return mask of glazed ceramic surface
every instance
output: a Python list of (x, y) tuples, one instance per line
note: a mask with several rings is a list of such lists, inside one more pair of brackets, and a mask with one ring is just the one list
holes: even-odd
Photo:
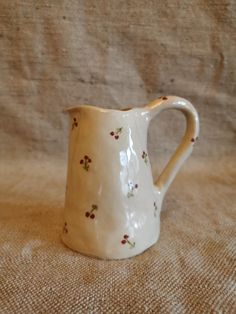
[[(135, 108), (128, 110), (112, 110), (84, 105), (68, 109), (71, 118), (67, 182), (63, 232), (62, 237), (64, 243), (69, 247), (84, 254), (105, 259), (118, 259), (127, 258), (139, 254), (155, 243), (158, 239), (160, 231), (160, 213), (163, 199), (168, 188), (183, 163), (191, 153), (199, 131), (199, 124), (198, 115), (191, 103), (184, 99), (173, 96), (164, 96), (154, 101), (142, 108)], [(158, 179), (154, 184), (147, 149), (147, 132), (150, 121), (159, 113), (167, 109), (176, 109), (183, 112), (187, 121), (186, 132), (179, 147)]]

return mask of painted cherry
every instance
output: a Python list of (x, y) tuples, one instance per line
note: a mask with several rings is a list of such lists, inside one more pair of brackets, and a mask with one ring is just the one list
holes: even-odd
[(91, 210), (86, 212), (85, 215), (88, 219), (90, 216), (90, 219), (94, 219), (95, 217), (94, 211), (98, 210), (98, 206), (94, 204), (92, 204), (91, 209)]
[(198, 137), (194, 138), (196, 139), (192, 138), (191, 141), (193, 143), (195, 143), (198, 139)]
[(65, 222), (63, 228), (63, 233), (68, 233), (67, 222)]
[(118, 140), (120, 135), (121, 135), (123, 128), (124, 127), (119, 127), (121, 128), (116, 128), (116, 130), (115, 131), (111, 131), (110, 134), (110, 135), (116, 139), (117, 140)]
[(148, 162), (148, 156), (146, 152), (144, 150), (142, 153), (142, 158), (147, 165)]
[(135, 246), (135, 242), (131, 242), (129, 239), (128, 241), (129, 235), (125, 234), (123, 237), (122, 241), (121, 239), (121, 244), (123, 245), (128, 244), (130, 249), (134, 248)]
[(153, 206), (154, 204), (154, 216), (157, 217), (157, 212), (158, 208), (156, 202), (154, 202)]
[(89, 169), (90, 165), (89, 165), (92, 161), (91, 157), (90, 159), (89, 156), (85, 155), (83, 159), (80, 160), (80, 164), (83, 165), (83, 170), (84, 168), (87, 172)]
[(78, 123), (76, 118), (74, 116), (72, 126), (72, 130), (79, 125), (78, 124)]
[(129, 185), (129, 189), (130, 189), (128, 193), (127, 194), (128, 199), (129, 198), (134, 196), (135, 189), (136, 191), (138, 188), (138, 184), (134, 184), (131, 182), (129, 182), (128, 185)]

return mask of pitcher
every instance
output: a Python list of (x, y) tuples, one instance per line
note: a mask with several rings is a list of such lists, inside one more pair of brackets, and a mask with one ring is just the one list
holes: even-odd
[[(84, 254), (104, 259), (120, 259), (127, 258), (137, 255), (157, 242), (160, 231), (160, 215), (163, 199), (171, 183), (182, 165), (191, 153), (199, 132), (199, 121), (197, 112), (189, 101), (175, 96), (163, 96), (142, 108), (136, 108), (125, 110), (106, 109), (87, 105), (82, 105), (67, 109), (71, 119), (70, 132), (66, 194), (62, 240), (70, 248)], [(147, 148), (147, 132), (150, 121), (158, 114), (167, 109), (178, 109), (186, 116), (187, 126), (185, 134), (180, 145), (154, 185)]]

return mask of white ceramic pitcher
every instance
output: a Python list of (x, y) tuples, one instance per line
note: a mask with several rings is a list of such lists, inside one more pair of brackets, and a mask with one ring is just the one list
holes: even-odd
[[(71, 119), (66, 196), (62, 240), (69, 247), (84, 254), (105, 259), (123, 259), (139, 254), (151, 246), (158, 240), (160, 229), (160, 213), (163, 199), (168, 188), (182, 165), (191, 153), (199, 132), (199, 121), (197, 112), (189, 101), (175, 96), (163, 96), (142, 108), (135, 108), (127, 110), (117, 110), (107, 109), (86, 105), (82, 105), (67, 109)], [(187, 126), (185, 134), (180, 145), (154, 185), (147, 149), (147, 133), (149, 124), (153, 117), (167, 109), (178, 109), (186, 116)]]

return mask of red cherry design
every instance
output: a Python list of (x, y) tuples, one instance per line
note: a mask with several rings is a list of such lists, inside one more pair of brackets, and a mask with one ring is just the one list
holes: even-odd
[(72, 129), (73, 131), (74, 127), (77, 127), (78, 125), (77, 119), (74, 117), (73, 120)]
[(98, 206), (94, 204), (91, 206), (91, 210), (86, 212), (85, 215), (87, 217), (91, 217), (89, 218), (94, 219), (95, 217), (95, 213), (94, 215), (93, 211), (98, 209)]
[(120, 128), (116, 128), (115, 131), (111, 131), (110, 134), (110, 135), (114, 137), (114, 139), (118, 140), (120, 135), (122, 132), (123, 127), (118, 127)]
[(67, 222), (64, 223), (63, 231), (64, 233), (68, 233), (67, 224)]
[(84, 155), (84, 158), (80, 160), (80, 164), (83, 164), (83, 170), (84, 168), (87, 172), (88, 171), (90, 167), (89, 163), (93, 162), (92, 161), (92, 160), (88, 155)]
[(128, 241), (129, 235), (125, 234), (123, 237), (122, 241), (121, 239), (121, 244), (125, 245), (123, 244), (128, 244), (130, 248), (134, 248), (135, 246), (135, 242), (133, 242), (129, 240)]
[(134, 248), (135, 246), (135, 242), (133, 242), (129, 240), (128, 241), (129, 235), (125, 234), (123, 237), (122, 241), (121, 239), (121, 244), (125, 245), (123, 244), (128, 244), (130, 248)]

